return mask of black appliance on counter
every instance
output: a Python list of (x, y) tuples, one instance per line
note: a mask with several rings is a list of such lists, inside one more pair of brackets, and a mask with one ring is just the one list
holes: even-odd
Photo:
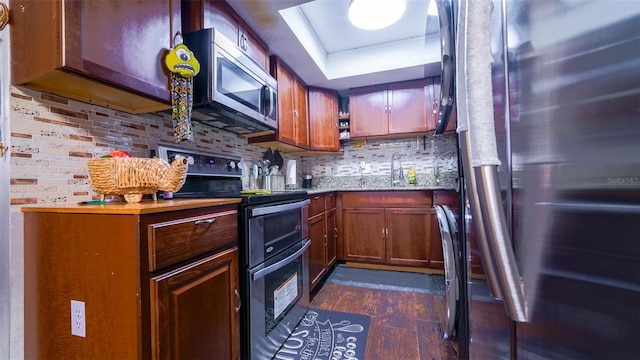
[(243, 359), (269, 359), (273, 357), (305, 314), (309, 304), (309, 248), (311, 241), (308, 236), (308, 200), (306, 191), (283, 191), (266, 194), (242, 195), (242, 172), (241, 159), (233, 156), (215, 154), (165, 145), (158, 145), (159, 157), (171, 163), (176, 156), (187, 157), (189, 165), (185, 184), (179, 191), (165, 195), (177, 198), (226, 198), (241, 197), (239, 212), (239, 251), (240, 263), (242, 355)]

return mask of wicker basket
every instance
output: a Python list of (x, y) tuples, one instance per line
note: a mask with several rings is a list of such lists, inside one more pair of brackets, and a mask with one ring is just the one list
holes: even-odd
[(113, 157), (111, 158), (98, 158), (88, 160), (88, 166), (92, 188), (101, 195), (103, 201), (105, 195), (124, 195), (126, 202), (140, 202), (144, 194), (153, 194), (154, 201), (158, 190), (173, 192), (178, 191), (184, 184), (188, 166), (187, 159), (183, 157), (176, 158), (171, 165), (162, 159), (154, 158)]

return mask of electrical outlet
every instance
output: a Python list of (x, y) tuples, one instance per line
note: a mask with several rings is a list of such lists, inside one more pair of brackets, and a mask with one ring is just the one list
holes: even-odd
[(71, 334), (77, 336), (82, 337), (86, 337), (85, 308), (85, 303), (81, 301), (71, 300)]
[(365, 167), (364, 168), (363, 173), (371, 173), (371, 164), (369, 163), (365, 163)]

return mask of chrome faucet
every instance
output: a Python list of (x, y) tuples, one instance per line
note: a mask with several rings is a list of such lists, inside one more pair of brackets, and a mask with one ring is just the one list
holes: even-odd
[[(395, 153), (394, 153), (392, 157), (391, 168), (391, 187), (396, 186), (400, 181), (404, 179), (403, 171), (401, 161), (401, 155), (397, 152)], [(398, 160), (400, 166), (399, 167), (399, 173), (398, 180), (395, 179), (395, 160)]]

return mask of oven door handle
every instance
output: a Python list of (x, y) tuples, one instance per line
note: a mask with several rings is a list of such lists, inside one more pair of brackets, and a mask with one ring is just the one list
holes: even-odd
[(271, 214), (281, 212), (292, 210), (303, 207), (310, 204), (310, 202), (307, 198), (306, 200), (298, 202), (269, 206), (257, 207), (251, 209), (251, 217)]
[(260, 270), (252, 274), (252, 280), (255, 281), (287, 265), (292, 262), (308, 249), (312, 241), (309, 238), (302, 247), (302, 248), (297, 251), (291, 255), (280, 261), (267, 267)]

